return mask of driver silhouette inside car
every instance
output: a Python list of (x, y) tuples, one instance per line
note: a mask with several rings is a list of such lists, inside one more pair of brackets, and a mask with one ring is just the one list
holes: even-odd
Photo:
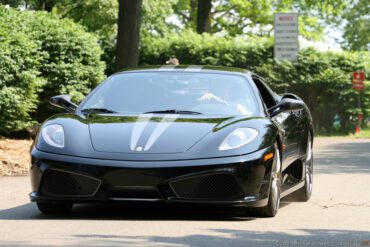
[(243, 115), (250, 115), (253, 113), (247, 109), (245, 105), (246, 105), (245, 102), (240, 102), (237, 97), (232, 97), (232, 92), (229, 86), (223, 84), (219, 91), (220, 92), (209, 92), (211, 91), (206, 92), (200, 97), (196, 100), (199, 102), (206, 103), (217, 103), (222, 104), (228, 106), (239, 113)]

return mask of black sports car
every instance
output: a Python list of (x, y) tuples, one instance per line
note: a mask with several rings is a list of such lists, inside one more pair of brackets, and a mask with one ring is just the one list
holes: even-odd
[(79, 106), (71, 102), (70, 97), (62, 95), (51, 98), (51, 104), (64, 108), (70, 113), (55, 115), (44, 122), (39, 130), (31, 151), (32, 159), (31, 176), (32, 184), (31, 201), (36, 202), (42, 213), (65, 213), (70, 211), (74, 203), (118, 201), (160, 201), (172, 203), (190, 203), (241, 206), (261, 216), (274, 216), (279, 208), (280, 198), (289, 195), (299, 201), (306, 201), (311, 197), (313, 172), (312, 151), (313, 136), (312, 121), (309, 110), (300, 98), (292, 94), (277, 95), (264, 82), (262, 78), (245, 70), (233, 68), (201, 66), (159, 66), (127, 70), (112, 75), (91, 92)]

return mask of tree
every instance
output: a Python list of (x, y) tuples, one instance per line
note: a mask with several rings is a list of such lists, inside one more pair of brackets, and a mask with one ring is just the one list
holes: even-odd
[(25, 9), (40, 10), (51, 12), (53, 8), (57, 3), (58, 2), (62, 0), (0, 0), (0, 3), (9, 5), (12, 7), (17, 7), (21, 6), (25, 8)]
[(183, 26), (187, 29), (189, 29), (196, 30), (197, 14), (197, 5), (198, 1), (196, 0), (177, 0), (173, 6), (174, 13), (175, 13)]
[(197, 17), (197, 32), (200, 34), (204, 32), (210, 33), (211, 31), (211, 14), (212, 4), (212, 0), (198, 0)]
[(141, 14), (142, 0), (119, 0), (119, 6), (118, 29), (117, 37), (116, 56), (116, 71), (120, 70), (126, 67), (133, 67), (138, 65), (139, 55), (139, 46), (140, 32)]
[(141, 22), (141, 35), (150, 36), (162, 36), (171, 31), (175, 29), (175, 26), (167, 22), (167, 18), (168, 18), (174, 14), (173, 5), (178, 0), (165, 0), (167, 1), (159, 0), (143, 0)]
[[(98, 35), (100, 44), (104, 52), (102, 58), (107, 63), (106, 74), (109, 75), (115, 72), (115, 58), (117, 33), (118, 11), (118, 0), (86, 0), (82, 1), (68, 0), (62, 0), (54, 7), (53, 11), (64, 18), (69, 18), (86, 27), (88, 31), (92, 32)], [(152, 36), (162, 36), (171, 30), (175, 29), (175, 27), (166, 23), (166, 19), (173, 14), (172, 6), (176, 0), (169, 0), (165, 1), (161, 0), (143, 0), (141, 14), (141, 26), (140, 39), (141, 41)]]
[(82, 25), (87, 27), (88, 31), (95, 33), (102, 39), (110, 39), (117, 31), (116, 27), (118, 15), (118, 0), (86, 0), (82, 1), (68, 0), (62, 0), (57, 3), (53, 11), (64, 18), (69, 18)]
[(353, 6), (347, 10), (344, 16), (347, 22), (344, 28), (344, 42), (342, 43), (342, 47), (347, 50), (354, 50), (363, 51), (370, 50), (370, 3), (366, 0), (360, 0), (354, 2)]
[[(261, 36), (271, 36), (273, 28), (273, 16), (275, 12), (298, 12), (300, 16), (300, 33), (302, 36), (312, 40), (317, 40), (322, 37), (324, 28), (329, 24), (340, 22), (343, 12), (346, 7), (346, 3), (352, 0), (324, 0), (320, 1), (314, 0), (282, 0), (278, 1), (270, 0), (213, 0), (209, 16), (211, 20), (210, 29), (210, 33), (221, 33), (232, 36), (236, 36), (242, 34), (249, 34)], [(184, 27), (199, 31), (197, 30), (197, 20), (194, 20), (194, 15), (199, 12), (199, 8), (194, 7), (194, 0), (178, 0), (174, 7), (175, 12)], [(208, 0), (199, 0), (198, 4), (204, 6)]]

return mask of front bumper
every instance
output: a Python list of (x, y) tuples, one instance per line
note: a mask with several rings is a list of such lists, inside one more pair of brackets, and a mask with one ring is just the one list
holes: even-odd
[(94, 159), (49, 153), (33, 148), (32, 153), (31, 179), (32, 189), (30, 196), (31, 201), (37, 202), (66, 201), (76, 203), (114, 201), (158, 201), (178, 203), (194, 203), (224, 205), (261, 207), (267, 205), (271, 175), (272, 159), (264, 161), (264, 155), (274, 150), (272, 146), (247, 155), (207, 159), (168, 161), (127, 161)]

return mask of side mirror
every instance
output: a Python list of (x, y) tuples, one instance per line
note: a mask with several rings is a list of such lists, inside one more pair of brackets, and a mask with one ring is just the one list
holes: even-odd
[(50, 104), (57, 107), (62, 108), (68, 111), (68, 112), (72, 112), (72, 113), (76, 111), (77, 107), (78, 106), (71, 101), (71, 97), (68, 95), (59, 95), (50, 98)]
[(283, 98), (278, 104), (274, 106), (269, 109), (268, 110), (271, 116), (272, 117), (277, 115), (280, 113), (288, 111), (296, 111), (303, 110), (304, 108), (304, 103), (300, 100), (298, 100), (290, 98)]

